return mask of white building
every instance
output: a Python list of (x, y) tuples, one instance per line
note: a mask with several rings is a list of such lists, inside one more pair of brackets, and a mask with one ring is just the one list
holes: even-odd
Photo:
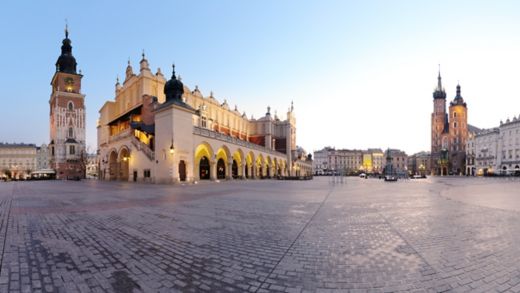
[(42, 144), (40, 147), (36, 147), (36, 170), (46, 170), (50, 168), (50, 161), (49, 150), (46, 144)]
[(515, 173), (520, 173), (520, 115), (519, 118), (515, 117), (511, 120), (507, 119), (505, 123), (501, 122), (499, 127), (500, 135), (498, 145), (499, 152), (496, 154), (500, 154), (499, 159), (498, 165), (500, 173), (506, 175)]
[(31, 172), (36, 169), (37, 165), (36, 158), (37, 153), (35, 144), (25, 144), (21, 143), (15, 144), (0, 143), (0, 177), (4, 178), (9, 177), (7, 178), (24, 179), (30, 177)]
[(520, 173), (520, 117), (511, 119), (507, 119), (505, 123), (501, 121), (499, 127), (480, 131), (468, 140), (467, 145), (467, 174), (474, 175), (508, 175)]

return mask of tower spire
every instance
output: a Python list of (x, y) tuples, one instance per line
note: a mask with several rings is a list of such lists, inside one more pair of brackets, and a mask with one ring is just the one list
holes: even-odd
[(438, 90), (441, 91), (442, 91), (441, 75), (440, 70), (440, 64), (437, 66), (439, 67), (438, 72)]
[(69, 35), (68, 28), (68, 21), (69, 20), (65, 19), (65, 24), (66, 22), (65, 29), (65, 35), (67, 39), (68, 37), (68, 33)]

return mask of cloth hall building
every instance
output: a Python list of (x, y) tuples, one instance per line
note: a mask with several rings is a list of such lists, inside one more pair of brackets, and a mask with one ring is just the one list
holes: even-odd
[(174, 73), (168, 82), (159, 69), (154, 73), (150, 70), (148, 61), (143, 54), (140, 64), (139, 72), (135, 74), (129, 61), (123, 84), (118, 81), (115, 86), (115, 100), (106, 102), (99, 111), (98, 130), (99, 178), (103, 180), (146, 181), (158, 183), (191, 182), (201, 180), (211, 180), (245, 178), (268, 178), (278, 176), (304, 176), (313, 174), (311, 159), (298, 153), (296, 142), (296, 123), (292, 104), (285, 120), (281, 120), (268, 109), (264, 117), (257, 119), (248, 119), (245, 113), (240, 113), (236, 106), (231, 109), (226, 100), (220, 102), (211, 94), (205, 98), (197, 86), (191, 91)]

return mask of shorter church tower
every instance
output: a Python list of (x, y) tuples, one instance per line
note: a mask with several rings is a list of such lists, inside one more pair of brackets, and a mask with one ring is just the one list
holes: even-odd
[(68, 27), (65, 30), (65, 38), (62, 42), (61, 53), (56, 63), (56, 70), (51, 82), (52, 90), (49, 103), (50, 105), (50, 142), (49, 146), (51, 167), (56, 171), (56, 175), (58, 179), (85, 178), (86, 155), (85, 144), (85, 107), (84, 103), (85, 97), (81, 92), (81, 83), (82, 75), (77, 73), (77, 64), (72, 52), (71, 40), (68, 37)]
[(449, 149), (451, 168), (452, 173), (458, 175), (465, 172), (465, 148), (468, 135), (467, 112), (467, 106), (461, 95), (461, 89), (460, 85), (457, 85), (455, 99), (450, 103), (449, 112), (449, 135), (450, 145)]

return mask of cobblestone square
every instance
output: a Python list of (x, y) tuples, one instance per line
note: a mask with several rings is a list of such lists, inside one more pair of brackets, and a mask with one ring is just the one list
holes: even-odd
[(322, 177), (303, 182), (266, 180), (207, 183), (184, 186), (136, 184), (92, 181), (71, 182), (65, 181), (0, 183), (0, 246), (2, 251), (0, 281), (0, 292), (391, 292), (400, 291), (423, 292), (520, 292), (520, 197), (518, 180), (477, 178), (431, 178), (423, 180), (406, 180), (390, 183), (375, 179), (347, 178), (344, 183), (332, 183), (330, 178)]

